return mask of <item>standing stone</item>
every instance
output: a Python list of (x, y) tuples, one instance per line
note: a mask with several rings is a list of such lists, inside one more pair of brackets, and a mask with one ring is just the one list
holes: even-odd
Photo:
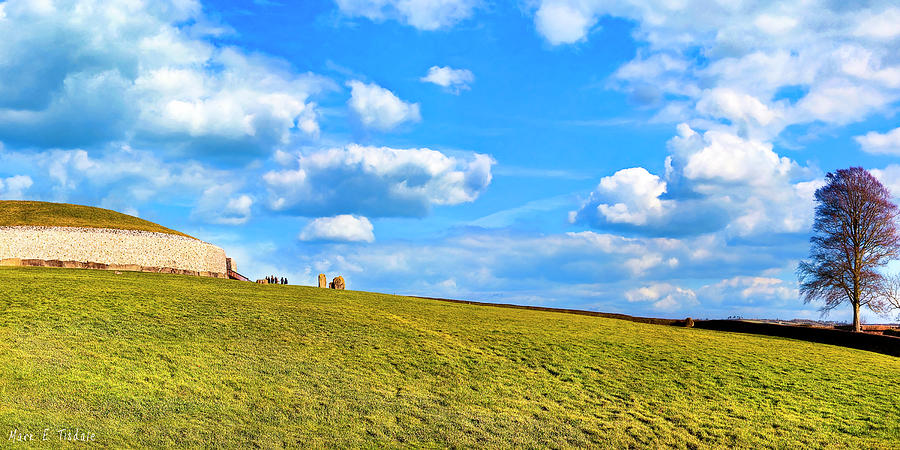
[(338, 276), (336, 277), (335, 277), (332, 283), (332, 288), (338, 290), (344, 290), (345, 288), (345, 282), (342, 276)]
[(327, 278), (325, 274), (319, 274), (318, 277), (318, 287), (321, 288), (327, 288), (328, 286)]

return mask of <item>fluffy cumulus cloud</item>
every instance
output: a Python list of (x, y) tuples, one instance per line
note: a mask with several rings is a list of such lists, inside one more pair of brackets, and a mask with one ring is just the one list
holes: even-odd
[(318, 218), (310, 222), (300, 233), (299, 239), (303, 241), (324, 241), (347, 242), (373, 242), (375, 238), (373, 231), (373, 226), (369, 220), (365, 217), (344, 214), (331, 217)]
[(596, 23), (597, 19), (585, 2), (551, 0), (542, 2), (535, 14), (535, 24), (537, 29), (550, 43), (555, 45), (578, 42), (585, 39), (591, 27)]
[(662, 219), (669, 211), (672, 202), (659, 197), (666, 192), (666, 183), (657, 176), (650, 173), (644, 168), (639, 167), (620, 170), (613, 175), (602, 178), (596, 189), (592, 194), (586, 205), (594, 209), (596, 213), (610, 223), (622, 223), (636, 225), (645, 225), (650, 221)]
[(258, 155), (297, 136), (314, 136), (318, 131), (316, 105), (309, 100), (310, 96), (330, 86), (328, 81), (312, 75), (294, 73), (285, 62), (249, 54), (237, 48), (212, 44), (211, 36), (226, 31), (223, 27), (208, 26), (200, 4), (194, 1), (155, 2), (111, 1), (40, 2), (13, 0), (5, 1), (0, 25), (0, 54), (5, 55), (0, 70), (0, 139), (11, 146), (80, 148), (115, 141), (164, 143), (172, 152), (198, 152), (234, 155)]
[(786, 157), (781, 157), (773, 151), (773, 147), (770, 143), (753, 139), (748, 139), (726, 131), (710, 130), (701, 135), (685, 124), (678, 124), (678, 135), (668, 143), (673, 150), (673, 161), (682, 163), (681, 173), (683, 177), (696, 183), (695, 189), (701, 191), (714, 192), (723, 185), (732, 184), (743, 186), (770, 186), (787, 179), (796, 164)]
[(864, 135), (855, 137), (855, 139), (863, 151), (875, 154), (900, 155), (900, 128), (896, 128), (885, 133), (879, 133), (875, 131), (871, 131)]
[(373, 83), (368, 84), (355, 80), (347, 83), (351, 90), (351, 97), (348, 104), (364, 126), (380, 130), (390, 130), (405, 122), (417, 122), (421, 120), (418, 104), (404, 102), (391, 91)]
[(654, 234), (698, 234), (720, 230), (730, 236), (757, 236), (767, 233), (794, 233), (808, 230), (813, 220), (813, 194), (823, 181), (787, 158), (778, 156), (770, 143), (742, 137), (724, 130), (710, 130), (701, 134), (686, 124), (679, 124), (677, 135), (668, 142), (671, 154), (665, 161), (666, 170), (662, 178), (642, 168), (624, 169), (604, 178), (579, 209), (570, 214), (571, 221), (586, 223), (599, 227), (622, 227)]
[[(882, 23), (897, 10), (890, 2), (874, 1), (865, 8), (844, 7), (828, 1), (791, 5), (756, 3), (718, 3), (647, 1), (614, 2), (559, 0), (542, 0), (534, 10), (535, 29), (555, 46), (588, 39), (590, 28), (603, 17), (619, 17), (636, 22), (635, 38), (642, 44), (634, 59), (618, 68), (610, 77), (609, 87), (627, 92), (635, 99), (658, 110), (655, 120), (676, 125), (676, 135), (669, 140), (664, 172), (654, 174), (667, 189), (657, 197), (664, 208), (651, 201), (646, 220), (629, 220), (640, 203), (630, 204), (612, 196), (607, 188), (599, 187), (572, 217), (599, 227), (630, 225), (632, 230), (668, 234), (680, 229), (700, 233), (722, 230), (732, 236), (806, 232), (812, 221), (812, 194), (821, 183), (822, 173), (814, 167), (805, 167), (780, 154), (776, 143), (784, 143), (783, 131), (789, 127), (836, 126), (862, 121), (875, 114), (888, 113), (890, 106), (900, 99), (900, 62), (895, 58), (896, 36)], [(893, 130), (869, 133), (855, 138), (862, 149), (870, 153), (897, 154), (899, 133)], [(664, 210), (670, 214), (648, 214)]]
[(271, 209), (306, 216), (327, 216), (337, 214), (360, 214), (370, 217), (401, 216), (424, 216), (433, 205), (452, 205), (474, 201), (490, 184), (493, 160), (487, 155), (450, 156), (432, 149), (402, 149), (349, 145), (344, 147), (291, 155), (283, 153), (278, 157), (283, 163), (294, 166), (267, 172), (263, 178), (269, 193)]
[(25, 192), (33, 185), (33, 181), (30, 176), (24, 175), (16, 175), (5, 178), (0, 178), (0, 198), (8, 200), (20, 200), (25, 198)]
[(293, 132), (315, 137), (319, 132), (315, 104), (307, 101), (309, 94), (320, 89), (320, 80), (313, 76), (296, 76), (282, 69), (279, 62), (256, 56), (248, 56), (232, 49), (226, 48), (217, 51), (208, 59), (193, 62), (198, 67), (208, 64), (220, 66), (221, 70), (200, 72), (193, 68), (178, 68), (168, 67), (150, 71), (135, 81), (135, 90), (140, 99), (137, 134), (138, 138), (189, 141), (194, 145), (207, 139), (220, 151), (224, 145), (232, 148), (268, 150), (273, 146), (290, 143)]
[(336, 0), (337, 6), (342, 13), (352, 17), (363, 17), (376, 21), (381, 21), (389, 19), (396, 20), (422, 30), (434, 30), (449, 27), (471, 16), (473, 12), (480, 4), (480, 0)]
[(475, 77), (471, 71), (464, 69), (454, 69), (448, 66), (442, 67), (432, 66), (426, 75), (420, 79), (421, 81), (431, 83), (448, 89), (455, 94), (459, 94), (461, 90), (466, 90), (470, 89), (469, 85), (474, 81)]

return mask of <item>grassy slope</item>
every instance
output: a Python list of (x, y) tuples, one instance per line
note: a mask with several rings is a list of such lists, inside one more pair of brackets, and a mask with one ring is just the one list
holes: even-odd
[(27, 201), (0, 201), (0, 226), (17, 226), (21, 225), (125, 229), (165, 233), (191, 237), (185, 234), (136, 217), (105, 209), (73, 204)]
[(170, 275), (61, 269), (1, 268), (0, 283), (0, 432), (76, 426), (96, 432), (98, 445), (182, 445), (277, 446), (419, 444), (479, 446), (538, 445), (734, 446), (891, 447), (900, 439), (900, 359), (862, 351), (774, 338), (641, 324), (603, 318), (457, 304), (368, 293), (289, 286), (267, 286), (224, 280)]

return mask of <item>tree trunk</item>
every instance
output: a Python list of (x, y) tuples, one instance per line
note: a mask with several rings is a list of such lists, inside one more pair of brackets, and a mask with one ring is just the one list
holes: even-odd
[[(861, 332), (861, 328), (859, 316), (860, 302), (861, 304), (860, 298), (861, 294), (860, 289), (860, 277), (858, 271), (854, 269), (853, 282), (853, 289), (851, 301), (853, 309), (853, 326), (855, 332)], [(858, 268), (860, 264), (857, 258), (855, 267)]]

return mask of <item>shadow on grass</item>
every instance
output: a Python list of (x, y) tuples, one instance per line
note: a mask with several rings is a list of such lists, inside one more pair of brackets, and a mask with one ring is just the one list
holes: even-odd
[[(740, 320), (694, 320), (694, 328), (781, 337), (863, 350), (900, 357), (900, 337), (854, 332), (837, 329), (752, 322)], [(482, 302), (428, 297), (414, 297), (419, 298), (457, 303), (573, 314), (617, 319), (650, 324), (676, 326), (685, 326), (687, 320), (638, 317), (621, 314), (569, 309)]]
[(733, 320), (705, 320), (695, 322), (696, 328), (724, 331), (756, 334), (788, 338), (864, 350), (895, 356), (900, 356), (900, 338), (891, 336), (865, 333), (858, 333), (836, 329), (761, 323)]

